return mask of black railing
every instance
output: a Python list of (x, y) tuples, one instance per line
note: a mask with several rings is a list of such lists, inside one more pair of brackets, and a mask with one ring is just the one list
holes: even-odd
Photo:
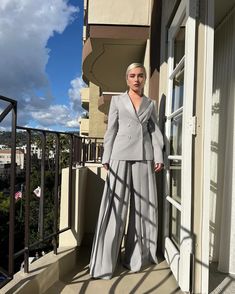
[[(1, 96), (0, 101), (8, 104), (0, 115), (0, 124), (11, 112), (11, 136), (9, 145), (11, 152), (10, 183), (9, 196), (9, 226), (8, 257), (8, 263), (7, 270), (0, 264), (0, 272), (4, 278), (0, 284), (0, 288), (4, 286), (13, 276), (16, 270), (16, 260), (23, 256), (23, 264), (25, 273), (29, 271), (29, 257), (31, 252), (45, 245), (49, 248), (51, 243), (54, 253), (57, 254), (58, 242), (58, 236), (71, 228), (72, 218), (72, 183), (73, 185), (72, 168), (78, 165), (83, 166), (88, 162), (100, 163), (103, 150), (103, 138), (80, 137), (77, 133), (62, 132), (22, 127), (16, 125), (17, 106), (17, 101)], [(60, 193), (61, 179), (61, 170), (67, 166), (69, 171), (68, 192), (68, 226), (64, 228), (59, 228)], [(22, 247), (15, 246), (16, 230), (16, 213), (20, 202), (20, 220), (24, 226), (24, 238)], [(26, 157), (22, 174), (19, 180), (16, 174), (16, 152), (24, 147)], [(30, 239), (31, 233), (31, 223), (33, 210), (38, 205), (38, 220), (38, 226), (35, 232), (34, 226), (34, 239)], [(48, 230), (48, 225), (45, 221), (46, 209), (51, 208), (47, 213), (50, 217), (48, 222), (52, 222), (52, 230)], [(18, 133), (25, 138), (25, 146), (16, 142)], [(16, 201), (17, 185), (21, 187), (21, 199)], [(38, 149), (36, 154), (32, 154), (32, 142), (36, 145)], [(38, 186), (38, 198), (33, 196), (36, 190), (34, 185)], [(47, 182), (49, 177), (49, 185)], [(32, 207), (36, 203), (36, 205)]]
[(12, 114), (11, 125), (11, 166), (10, 171), (11, 169), (10, 180), (10, 192), (9, 199), (10, 197), (9, 218), (9, 239), (8, 252), (9, 256), (8, 263), (8, 271), (3, 270), (3, 276), (7, 279), (3, 280), (2, 285), (6, 284), (13, 276), (14, 272), (14, 263), (13, 259), (14, 251), (14, 229), (15, 201), (14, 195), (15, 193), (15, 177), (16, 169), (15, 165), (16, 143), (16, 132), (17, 110), (17, 101), (13, 100), (6, 97), (0, 96), (0, 99), (7, 104), (7, 107), (1, 112), (0, 117), (0, 124), (4, 120), (6, 116), (10, 113)]

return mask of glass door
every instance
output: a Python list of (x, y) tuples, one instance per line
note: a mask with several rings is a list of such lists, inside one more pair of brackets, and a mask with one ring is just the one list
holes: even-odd
[(192, 242), (191, 229), (191, 205), (192, 183), (192, 136), (194, 133), (195, 119), (192, 115), (193, 111), (194, 83), (194, 66), (195, 44), (195, 15), (192, 15), (193, 11), (193, 3), (195, 0), (181, 2), (170, 27), (168, 33), (168, 90), (166, 106), (166, 118), (165, 129), (167, 142), (166, 143), (166, 152), (167, 160), (165, 177), (164, 222), (164, 239), (165, 257), (171, 268), (179, 285), (183, 291), (190, 291), (190, 281)]

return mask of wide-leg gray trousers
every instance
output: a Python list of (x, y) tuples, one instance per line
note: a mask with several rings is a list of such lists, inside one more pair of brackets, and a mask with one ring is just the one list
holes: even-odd
[(124, 265), (133, 271), (139, 271), (144, 264), (151, 262), (156, 263), (157, 235), (158, 222), (157, 219), (157, 196), (155, 175), (152, 161), (119, 161), (113, 160), (110, 164), (110, 168), (107, 176), (100, 208), (96, 231), (94, 237), (90, 263), (90, 273), (92, 277), (99, 278), (108, 279), (112, 277), (116, 266), (127, 219), (128, 207), (130, 203), (128, 228), (124, 244), (125, 248)]

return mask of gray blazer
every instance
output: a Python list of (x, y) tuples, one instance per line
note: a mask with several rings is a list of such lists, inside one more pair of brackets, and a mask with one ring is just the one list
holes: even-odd
[(138, 112), (136, 112), (128, 94), (126, 92), (119, 96), (113, 96), (110, 105), (108, 120), (108, 127), (104, 137), (104, 151), (102, 161), (103, 164), (110, 162), (110, 159), (135, 161), (142, 160), (154, 160), (155, 163), (163, 163), (162, 149), (163, 147), (163, 137), (158, 127), (155, 105), (153, 100), (145, 96), (143, 96)]

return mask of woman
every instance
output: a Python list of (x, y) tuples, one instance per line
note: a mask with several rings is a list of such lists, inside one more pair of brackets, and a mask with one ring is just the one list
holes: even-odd
[(95, 278), (110, 279), (114, 273), (123, 236), (126, 223), (128, 208), (130, 203), (127, 234), (125, 238), (125, 247), (124, 266), (135, 272), (140, 270), (143, 265), (152, 262), (156, 263), (157, 235), (157, 204), (156, 185), (154, 171), (159, 172), (163, 167), (163, 160), (162, 156), (163, 140), (162, 135), (157, 125), (157, 120), (154, 102), (149, 98), (143, 95), (143, 90), (146, 78), (146, 71), (143, 65), (138, 63), (133, 63), (127, 68), (126, 77), (128, 91), (122, 95), (112, 97), (109, 113), (108, 126), (104, 139), (104, 152), (102, 160), (103, 165), (108, 171), (106, 182), (101, 203), (97, 227), (93, 243), (90, 265), (90, 275)]

